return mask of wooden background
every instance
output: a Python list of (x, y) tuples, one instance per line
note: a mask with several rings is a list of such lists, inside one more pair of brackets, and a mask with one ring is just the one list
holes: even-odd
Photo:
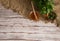
[(55, 27), (57, 26), (53, 23), (48, 22), (50, 23), (45, 23), (42, 21), (35, 22), (31, 20), (27, 19), (20, 15), (15, 12), (11, 11), (13, 10), (7, 9), (5, 9), (0, 3), (0, 41), (60, 41), (60, 28), (59, 27)]

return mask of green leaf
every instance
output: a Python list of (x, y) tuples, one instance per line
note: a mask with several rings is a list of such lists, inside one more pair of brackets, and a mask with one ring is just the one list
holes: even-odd
[(41, 14), (45, 14), (50, 13), (53, 9), (53, 0), (33, 0), (35, 5), (39, 10), (41, 13)]

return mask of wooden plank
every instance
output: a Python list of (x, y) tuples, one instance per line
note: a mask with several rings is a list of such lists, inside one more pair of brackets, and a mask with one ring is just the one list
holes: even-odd
[(39, 32), (37, 33), (42, 32), (51, 32), (52, 33), (57, 32), (55, 33), (60, 32), (59, 28), (53, 27), (0, 27), (0, 32), (28, 32), (26, 33), (32, 32), (30, 33)]
[[(0, 40), (1, 41), (37, 41), (35, 40)], [(60, 41), (58, 40), (43, 40), (46, 41)], [(39, 39), (38, 41), (40, 41)], [(41, 41), (43, 41), (42, 39)]]
[[(0, 41), (28, 41), (28, 40), (0, 40)], [(30, 40), (29, 40), (30, 41)]]
[(0, 33), (0, 40), (41, 40), (39, 39), (44, 40), (54, 40), (57, 39), (55, 40), (60, 40), (60, 34), (33, 34), (21, 33)]
[[(1, 41), (32, 41), (32, 40), (0, 40)], [(45, 40), (48, 41), (55, 41), (53, 40)], [(33, 41), (36, 41), (34, 39)], [(58, 39), (57, 41), (59, 41)]]

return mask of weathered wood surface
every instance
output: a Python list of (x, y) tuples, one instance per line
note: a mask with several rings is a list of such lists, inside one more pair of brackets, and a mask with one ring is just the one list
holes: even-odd
[(17, 14), (18, 13), (11, 11), (13, 10), (7, 9), (5, 9), (0, 3), (0, 41), (60, 41), (60, 28), (59, 27), (55, 27), (57, 26), (53, 23), (48, 22), (50, 23), (45, 23), (42, 21), (35, 22), (31, 20), (27, 19), (22, 16)]

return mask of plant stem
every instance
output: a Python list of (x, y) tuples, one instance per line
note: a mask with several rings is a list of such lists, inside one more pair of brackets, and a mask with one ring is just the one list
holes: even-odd
[(33, 1), (31, 1), (31, 3), (34, 15), (37, 21), (38, 17), (36, 16), (36, 12), (34, 8)]

